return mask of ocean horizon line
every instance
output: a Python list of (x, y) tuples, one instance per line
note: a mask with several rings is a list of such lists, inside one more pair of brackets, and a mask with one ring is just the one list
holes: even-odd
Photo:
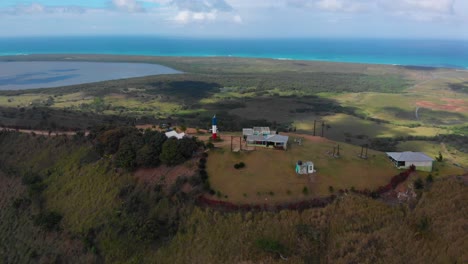
[(17, 55), (22, 56), (30, 54), (81, 54), (143, 56), (192, 57), (230, 57), (285, 60), (295, 60), (371, 64), (416, 66), (423, 67), (468, 69), (468, 41), (456, 40), (409, 40), (387, 39), (353, 39), (349, 38), (333, 39), (279, 39), (275, 40), (263, 39), (202, 39), (166, 38), (145, 36), (141, 37), (79, 37), (33, 38), (24, 39), (18, 38), (8, 38), (0, 40), (0, 56)]

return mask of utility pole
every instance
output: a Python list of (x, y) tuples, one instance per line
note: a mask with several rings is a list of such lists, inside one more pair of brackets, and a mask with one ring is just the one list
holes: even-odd
[(316, 136), (316, 120), (314, 120), (314, 125), (313, 132), (313, 136)]
[(322, 121), (322, 130), (321, 137), (324, 137), (324, 131), (325, 123), (326, 122)]
[(340, 156), (340, 146), (338, 143), (337, 150), (337, 156)]

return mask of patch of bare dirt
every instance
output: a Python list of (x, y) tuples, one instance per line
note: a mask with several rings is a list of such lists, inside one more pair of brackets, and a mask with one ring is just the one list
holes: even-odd
[(162, 184), (166, 186), (170, 186), (176, 182), (177, 178), (182, 176), (191, 177), (195, 175), (197, 167), (196, 159), (191, 159), (183, 164), (172, 167), (162, 165), (156, 168), (141, 168), (134, 172), (134, 177), (140, 182), (152, 186), (154, 186), (158, 184)]
[(291, 137), (301, 137), (307, 139), (308, 141), (315, 142), (328, 142), (329, 140), (323, 137), (309, 135), (303, 134), (288, 133), (284, 134), (287, 135)]
[(435, 110), (440, 110), (454, 112), (463, 112), (468, 111), (468, 107), (463, 99), (458, 99), (442, 98), (441, 101), (447, 102), (444, 104), (440, 104), (428, 101), (420, 101), (416, 102), (416, 105), (420, 107), (427, 108)]

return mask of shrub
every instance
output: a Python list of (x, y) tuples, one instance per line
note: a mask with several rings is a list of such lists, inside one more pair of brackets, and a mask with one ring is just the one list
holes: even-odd
[(266, 239), (262, 238), (255, 241), (255, 245), (260, 249), (266, 252), (279, 254), (281, 255), (286, 253), (287, 251), (286, 247), (283, 245), (278, 241), (270, 239)]
[(434, 180), (432, 174), (429, 174), (426, 178), (426, 183), (432, 183)]
[(240, 169), (245, 167), (245, 163), (243, 162), (241, 162), (234, 165), (235, 170), (236, 169)]
[(416, 228), (418, 232), (423, 233), (429, 230), (430, 226), (430, 221), (428, 217), (425, 216), (421, 218), (416, 225)]
[(308, 195), (309, 191), (307, 187), (305, 185), (302, 191), (302, 192), (304, 195)]
[(329, 186), (328, 189), (330, 193), (333, 193), (334, 191), (334, 187), (333, 186)]
[(189, 178), (189, 184), (194, 187), (199, 185), (203, 183), (203, 181), (201, 177), (202, 176), (193, 176)]
[(199, 169), (199, 174), (202, 180), (205, 181), (208, 179), (208, 175), (206, 171), (207, 170), (202, 169), (200, 171)]
[(35, 224), (44, 228), (50, 231), (59, 229), (59, 225), (63, 217), (62, 215), (57, 212), (51, 211), (49, 212), (40, 213), (39, 215), (35, 216), (34, 221)]
[(417, 178), (419, 179), (415, 180), (414, 184), (414, 188), (420, 190), (418, 189), (422, 189), (424, 188), (424, 184), (421, 178)]
[(212, 142), (208, 142), (206, 145), (206, 148), (211, 149), (215, 148), (214, 147), (214, 144)]
[(25, 185), (30, 185), (42, 182), (42, 178), (38, 175), (31, 172), (27, 172), (22, 178), (22, 184)]

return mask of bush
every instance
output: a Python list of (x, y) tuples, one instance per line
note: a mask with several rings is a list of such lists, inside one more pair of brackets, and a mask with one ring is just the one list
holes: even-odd
[(328, 189), (330, 193), (333, 193), (334, 191), (334, 187), (333, 186), (329, 186)]
[(307, 187), (305, 185), (302, 191), (302, 192), (304, 195), (308, 195), (309, 191)]
[(414, 184), (414, 188), (419, 190), (424, 188), (424, 184), (421, 178), (417, 178), (419, 179), (415, 180)]
[(266, 252), (280, 254), (280, 255), (285, 254), (286, 254), (287, 250), (285, 246), (280, 243), (279, 241), (268, 239), (263, 239), (263, 238), (255, 241), (255, 245), (260, 249)]
[(429, 174), (426, 178), (426, 183), (432, 183), (434, 180), (432, 174)]
[(240, 169), (245, 167), (245, 163), (243, 162), (241, 162), (234, 165), (235, 170), (236, 169)]
[(49, 212), (40, 213), (39, 215), (35, 216), (34, 221), (35, 224), (44, 228), (50, 231), (59, 229), (59, 225), (63, 217), (62, 215), (57, 212), (51, 211)]
[(206, 148), (211, 149), (215, 148), (214, 147), (214, 144), (212, 142), (208, 142), (206, 145)]

